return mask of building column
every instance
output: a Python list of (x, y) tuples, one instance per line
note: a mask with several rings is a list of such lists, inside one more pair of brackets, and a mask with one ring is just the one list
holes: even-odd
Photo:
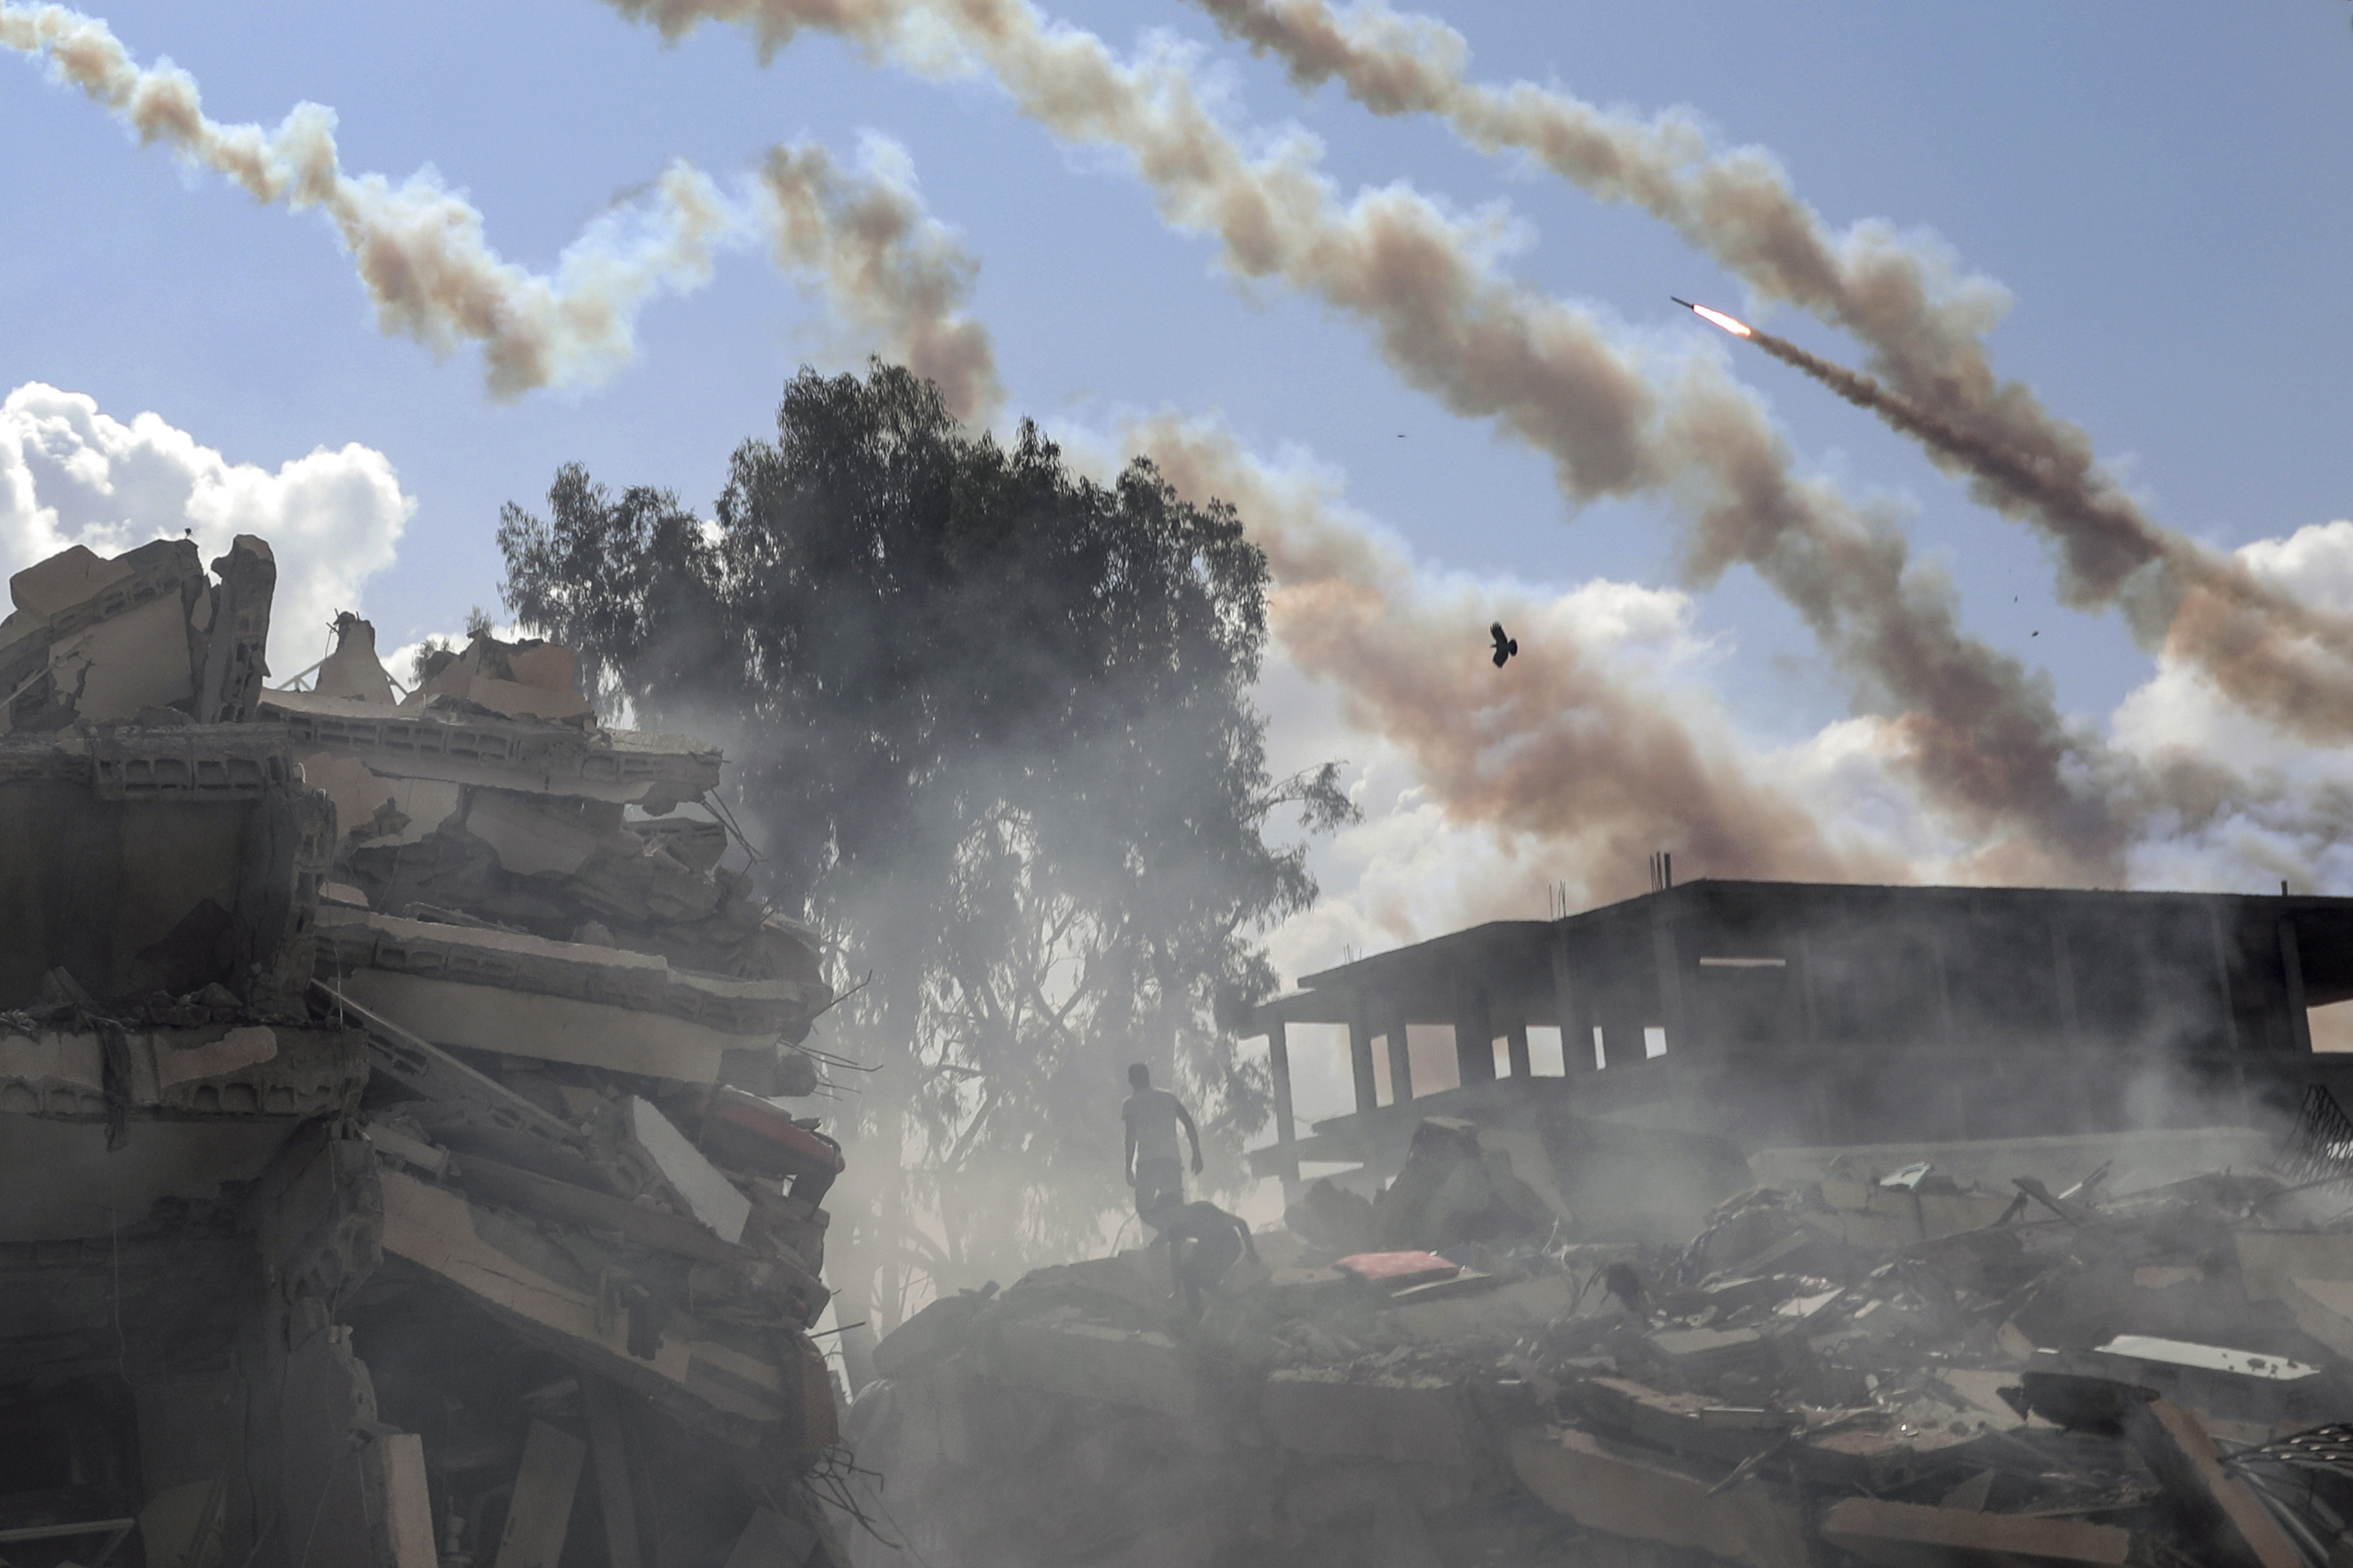
[[(2226, 938), (2219, 900), (2209, 902), (2207, 910), (2216, 966), (2215, 974), (2218, 998), (2221, 1012), (2223, 1044), (2235, 1056), (2242, 1049), (2232, 991), (2231, 952)], [(2238, 1069), (2242, 1077), (2243, 1068)]]
[(1957, 1033), (1951, 1000), (1946, 946), (1941, 931), (1932, 929), (1930, 934), (1931, 952), (1938, 1008), (1941, 1038), (1948, 1047), (1957, 1039)]
[(2312, 1052), (2306, 987), (2302, 972), (2298, 935), (2292, 919), (2283, 918), (2277, 924), (2278, 939), (2282, 961), (2288, 1019), (2290, 1049), (2307, 1056)]
[(2054, 915), (2051, 924), (2053, 961), (2054, 981), (2063, 1040), (2073, 1047), (2079, 1040), (2079, 1023), (2071, 952), (2065, 925), (2062, 920)]
[(1401, 1001), (1396, 1005), (1385, 1026), (1394, 1105), (1403, 1105), (1415, 1098), (1410, 1058), (1406, 1009)]
[(1666, 900), (1662, 897), (1652, 900), (1652, 925), (1653, 952), (1662, 1024), (1665, 1033), (1668, 1056), (1672, 1057), (1691, 1047), (1686, 1033), (1678, 944), (1665, 909)]
[(1564, 1074), (1572, 1077), (1593, 1071), (1590, 1028), (1584, 1022), (1568, 952), (1568, 943), (1564, 922), (1556, 922), (1550, 938), (1549, 953), (1556, 1021), (1561, 1034)]
[(1493, 1081), (1495, 1076), (1492, 1026), (1485, 987), (1456, 979), (1453, 988), (1453, 1024), (1459, 1082), (1466, 1088), (1475, 1083)]
[(1506, 1028), (1507, 1056), (1510, 1077), (1524, 1079), (1533, 1076), (1532, 1061), (1528, 1039), (1528, 1026), (1525, 1020), (1516, 1020)]
[(1810, 932), (1801, 930), (1798, 936), (1799, 957), (1804, 1026), (1804, 1042), (1810, 1056), (1818, 1056), (1820, 1047), (1820, 1033), (1813, 958), (1813, 943)]
[[(1267, 1036), (1273, 1089), (1277, 1146), (1287, 1151), (1296, 1139), (1292, 1082), (1285, 1021), (1278, 1016), (1267, 1020)], [(1295, 1157), (1287, 1153), (1279, 1170), (1288, 1198), (1299, 1181), (1299, 1167)]]
[(1347, 1027), (1350, 1061), (1356, 1111), (1360, 1114), (1374, 1110), (1377, 1106), (1377, 1092), (1372, 1041), (1372, 1028), (1361, 998), (1356, 998)]

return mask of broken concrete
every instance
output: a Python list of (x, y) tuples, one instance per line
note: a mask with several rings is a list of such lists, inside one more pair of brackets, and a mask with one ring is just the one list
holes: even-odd
[(0, 1536), (10, 1560), (47, 1565), (66, 1551), (182, 1568), (718, 1563), (740, 1536), (755, 1560), (847, 1568), (807, 1482), (838, 1436), (832, 1384), (807, 1331), (825, 1309), (822, 1198), (842, 1162), (831, 1142), (762, 1096), (818, 1088), (814, 1062), (792, 1048), (830, 999), (813, 934), (763, 907), (715, 818), (680, 811), (719, 782), (716, 749), (598, 725), (568, 649), (480, 637), (399, 703), (364, 619), (347, 614), (310, 691), (266, 690), (264, 657), (277, 565), (266, 542), (241, 535), (207, 572), (188, 541), (157, 542), (110, 561), (76, 549), (16, 575), (0, 650), (0, 805), (17, 829), (0, 851)]
[[(1574, 1184), (1542, 1236), (1499, 1227), (1484, 1129), (1451, 1121), (1415, 1139), (1401, 1190), (1356, 1211), (1335, 1189), (1293, 1201), (1294, 1229), (1257, 1238), (1271, 1264), (1191, 1318), (1124, 1256), (1036, 1271), (1013, 1285), (943, 1299), (882, 1341), (848, 1427), (863, 1464), (889, 1477), (889, 1505), (934, 1568), (1049, 1559), (1070, 1519), (1085, 1518), (1093, 1545), (1079, 1559), (1215, 1565), (1406, 1560), (1447, 1568), (1499, 1561), (1582, 1568), (1597, 1563), (1898, 1564), (2318, 1563), (2353, 1515), (2353, 1363), (2317, 1328), (2340, 1301), (2353, 1324), (2353, 1282), (2296, 1276), (2334, 1268), (2343, 1232), (2280, 1228), (2288, 1184), (2274, 1173), (2208, 1174), (2137, 1188), (2079, 1175), (2062, 1188), (2009, 1170), (1998, 1189), (1946, 1174), (1933, 1147), (1894, 1171), (1848, 1159), (1787, 1188), (1753, 1187), (1724, 1200), (1680, 1243), (1659, 1247), (1580, 1235)], [(1092, 1444), (1141, 1468), (1103, 1482), (1132, 1507), (1118, 1520), (1040, 1478)], [(1409, 1228), (1438, 1252), (1354, 1251), (1373, 1219), (1451, 1213), (1477, 1236)], [(1450, 1207), (1436, 1196), (1473, 1171), (1487, 1196)], [(913, 1561), (870, 1541), (856, 1547), (861, 1568)], [(2130, 1327), (2157, 1315), (2177, 1326), (2168, 1336)], [(1888, 1224), (1843, 1231), (1836, 1221), (1861, 1214)]]
[(1801, 1517), (1794, 1509), (1774, 1501), (1760, 1490), (1736, 1490), (1718, 1495), (1705, 1480), (1657, 1458), (1624, 1450), (1581, 1431), (1566, 1429), (1551, 1434), (1526, 1434), (1514, 1440), (1511, 1450), (1514, 1471), (1532, 1492), (1552, 1509), (1592, 1529), (1625, 1538), (1695, 1550), (1767, 1568), (1804, 1568), (1810, 1560)]

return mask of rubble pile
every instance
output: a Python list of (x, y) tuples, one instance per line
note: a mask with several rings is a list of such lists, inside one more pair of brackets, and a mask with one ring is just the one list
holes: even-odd
[(206, 572), (192, 542), (163, 541), (108, 560), (75, 548), (16, 575), (1, 642), (0, 794), (13, 816), (0, 862), (0, 1556), (11, 1564), (368, 1565), (398, 1568), (821, 1564), (846, 1561), (809, 1489), (837, 1463), (835, 1388), (808, 1331), (824, 1308), (825, 1197), (843, 1162), (817, 1122), (777, 1103), (818, 1089), (816, 1063), (798, 1047), (831, 998), (813, 933), (765, 910), (727, 853), (715, 748), (599, 725), (565, 647), (487, 637), (431, 656), (417, 690), (398, 695), (363, 619), (345, 615), (311, 690), (269, 689), (262, 658), (276, 569), (267, 544), (244, 536)]
[[(859, 1563), (1201, 1564), (1588, 1565), (2028, 1564), (2327, 1565), (2353, 1560), (2353, 1135), (2306, 1139), (2326, 1160), (2147, 1182), (2117, 1164), (2054, 1189), (2027, 1171), (1996, 1186), (1918, 1160), (1895, 1169), (1848, 1155), (1810, 1179), (1732, 1194), (1680, 1246), (1584, 1239), (1573, 1211), (1547, 1207), (1471, 1124), (1426, 1121), (1398, 1178), (1374, 1200), (1316, 1183), (1294, 1202), (1286, 1228), (1256, 1237), (1264, 1268), (1238, 1266), (1198, 1319), (1172, 1305), (1167, 1249), (1151, 1247), (937, 1301), (885, 1339), (846, 1425), (860, 1463), (882, 1477), (859, 1494), (879, 1533), (851, 1543)], [(2317, 1090), (2306, 1129), (2337, 1114)]]

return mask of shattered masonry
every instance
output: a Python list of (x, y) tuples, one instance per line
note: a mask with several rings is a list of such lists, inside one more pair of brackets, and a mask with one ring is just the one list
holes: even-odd
[[(1594, 1125), (1567, 1118), (1530, 1140), (1436, 1116), (1420, 1121), (1399, 1173), (1376, 1198), (1311, 1182), (1197, 1321), (1172, 1307), (1168, 1252), (1149, 1247), (942, 1299), (883, 1340), (846, 1424), (885, 1537), (849, 1541), (858, 1567), (1080, 1563), (1212, 1568), (1398, 1568), (2010, 1567), (2331, 1568), (2353, 1557), (2353, 1122), (2320, 1090), (2285, 1148), (2250, 1130), (2147, 1133), (1773, 1152), (1765, 1185), (1735, 1156), (1714, 1167), (1715, 1199), (1670, 1233), (1670, 1215), (1577, 1211), (1579, 1145)], [(2197, 1160), (2220, 1152), (2234, 1169), (2195, 1173)]]
[(206, 571), (192, 542), (160, 541), (108, 560), (76, 547), (15, 575), (0, 644), (0, 795), (11, 829), (0, 847), (0, 1558), (12, 1564), (404, 1568), (843, 1564), (847, 1559), (807, 1489), (837, 1439), (834, 1385), (812, 1341), (838, 1146), (776, 1102), (817, 1089), (815, 1062), (797, 1047), (830, 998), (812, 932), (768, 912), (723, 858), (728, 832), (697, 803), (719, 782), (720, 752), (690, 739), (617, 731), (596, 723), (566, 648), (486, 637), (431, 657), (419, 689), (398, 699), (364, 621), (346, 615), (309, 691), (267, 689), (263, 658), (276, 566), (266, 542), (243, 535)]

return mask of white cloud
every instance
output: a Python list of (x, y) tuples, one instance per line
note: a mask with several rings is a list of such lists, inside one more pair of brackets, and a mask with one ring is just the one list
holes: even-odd
[(141, 413), (127, 424), (101, 412), (93, 397), (29, 382), (0, 400), (0, 574), (12, 574), (76, 543), (107, 556), (155, 539), (191, 534), (210, 562), (240, 532), (267, 539), (275, 552), (280, 574), (273, 605), (270, 658), (277, 678), (288, 677), (327, 650), (326, 628), (338, 610), (361, 608), (362, 584), (394, 562), (399, 538), (415, 508), (385, 454), (355, 443), (285, 461), (273, 472), (251, 463), (235, 463), (153, 413)]

